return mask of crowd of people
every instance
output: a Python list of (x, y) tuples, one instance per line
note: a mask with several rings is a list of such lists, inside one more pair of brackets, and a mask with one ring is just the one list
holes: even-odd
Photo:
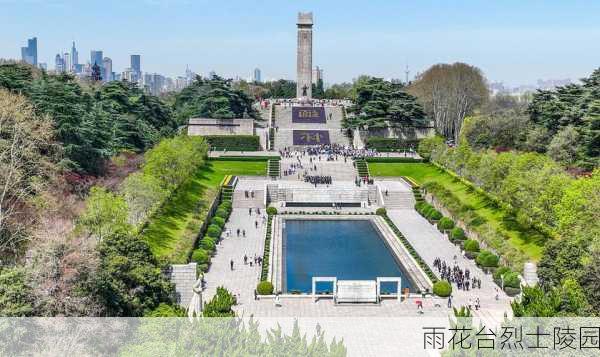
[(436, 258), (433, 265), (438, 271), (442, 279), (455, 284), (459, 290), (463, 290), (468, 291), (471, 289), (481, 289), (481, 280), (474, 276), (471, 276), (470, 270), (467, 268), (463, 269), (456, 264), (456, 261), (452, 266), (448, 263), (440, 258)]
[(325, 184), (327, 185), (332, 184), (332, 178), (331, 176), (323, 175), (305, 175), (304, 177), (304, 181), (309, 183), (314, 184), (315, 188), (318, 184)]

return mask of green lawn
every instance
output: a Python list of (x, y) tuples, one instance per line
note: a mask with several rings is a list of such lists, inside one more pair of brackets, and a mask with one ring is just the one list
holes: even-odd
[(186, 263), (189, 253), (193, 248), (194, 241), (210, 204), (217, 194), (219, 185), (225, 175), (253, 175), (266, 176), (266, 161), (223, 161), (211, 160), (181, 187), (165, 205), (150, 221), (142, 235), (149, 244), (152, 251), (158, 258), (165, 259), (171, 263)]
[(521, 228), (510, 214), (504, 210), (495, 206), (483, 195), (473, 190), (444, 171), (430, 164), (422, 163), (369, 163), (369, 169), (372, 176), (406, 176), (411, 178), (419, 184), (431, 181), (436, 182), (453, 192), (454, 195), (465, 204), (472, 206), (476, 213), (485, 218), (493, 227), (502, 229), (510, 236), (509, 243), (523, 253), (532, 260), (537, 261), (541, 258), (543, 247), (539, 239), (530, 238), (540, 234), (533, 233), (529, 230)]

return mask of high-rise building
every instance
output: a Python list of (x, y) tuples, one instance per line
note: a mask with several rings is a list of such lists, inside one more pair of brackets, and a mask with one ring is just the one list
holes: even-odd
[(104, 68), (104, 81), (107, 82), (114, 80), (113, 72), (112, 67), (112, 59), (108, 57), (104, 57), (103, 59), (103, 63), (102, 67)]
[(130, 58), (130, 66), (132, 74), (132, 81), (135, 82), (142, 82), (141, 61), (141, 56), (139, 55), (131, 55)]
[(90, 53), (90, 65), (94, 66), (92, 65), (96, 64), (101, 65), (103, 60), (103, 51), (99, 50), (92, 50)]
[(92, 50), (90, 53), (90, 67), (93, 67), (95, 63), (96, 64), (100, 67), (101, 77), (105, 78), (104, 70), (103, 65), (103, 51), (99, 50)]
[(254, 71), (254, 82), (260, 83), (261, 81), (261, 72), (259, 68), (255, 68)]
[(62, 57), (60, 54), (56, 54), (55, 59), (55, 71), (58, 73), (64, 72), (65, 71), (63, 58)]
[(67, 52), (66, 51), (63, 55), (63, 59), (64, 71), (67, 72), (72, 72), (72, 70), (71, 55)]
[(28, 44), (27, 47), (21, 47), (21, 53), (22, 61), (23, 61), (30, 64), (34, 66), (37, 66), (38, 62), (37, 61), (37, 36), (27, 40)]
[(79, 72), (78, 71), (79, 66), (78, 57), (78, 52), (75, 46), (75, 42), (73, 40), (71, 51), (71, 58), (70, 63), (71, 67), (70, 70), (75, 73)]
[(313, 69), (312, 74), (312, 83), (316, 85), (317, 84), (319, 80), (323, 80), (323, 69), (319, 68), (319, 66), (317, 66)]
[(139, 55), (131, 55), (130, 58), (130, 67), (132, 71), (137, 72), (141, 72), (141, 56)]

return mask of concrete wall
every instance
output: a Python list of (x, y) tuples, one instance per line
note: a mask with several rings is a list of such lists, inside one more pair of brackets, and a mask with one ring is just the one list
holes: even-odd
[(254, 135), (254, 119), (219, 119), (197, 118), (191, 118), (188, 123), (187, 130), (188, 135), (194, 136), (201, 135), (203, 136), (208, 135)]

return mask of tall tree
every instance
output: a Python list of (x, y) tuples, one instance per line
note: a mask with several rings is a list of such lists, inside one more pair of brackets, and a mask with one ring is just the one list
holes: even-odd
[(417, 97), (424, 107), (426, 111), (434, 121), (437, 132), (447, 138), (458, 142), (460, 130), (465, 117), (473, 113), (474, 109), (485, 102), (488, 98), (488, 91), (485, 77), (479, 68), (463, 63), (458, 62), (453, 64), (436, 64), (418, 76), (409, 88), (409, 92)]

